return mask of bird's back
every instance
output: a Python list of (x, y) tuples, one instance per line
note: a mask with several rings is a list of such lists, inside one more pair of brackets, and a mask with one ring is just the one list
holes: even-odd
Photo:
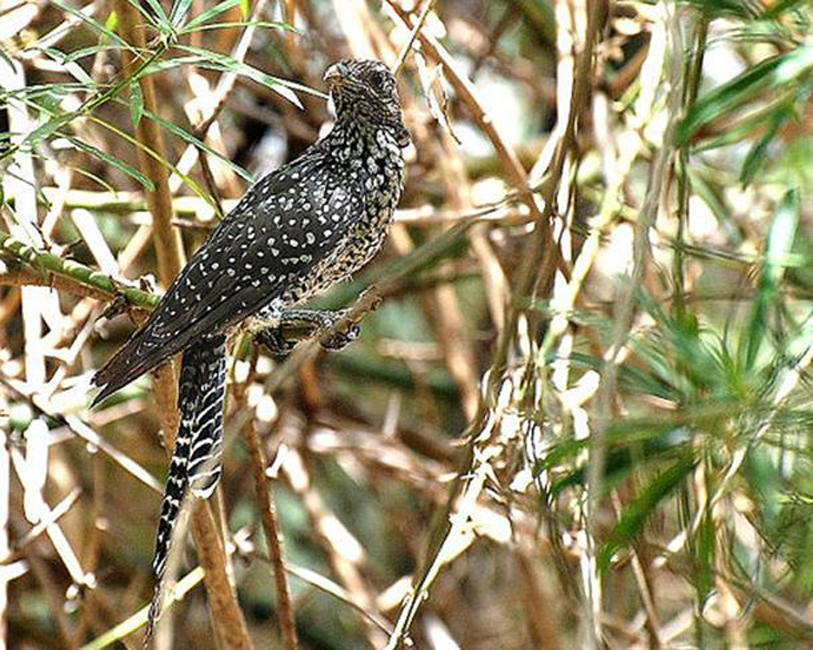
[[(198, 250), (170, 286), (148, 321), (95, 375), (93, 381), (104, 389), (94, 398), (96, 403), (185, 348), (198, 337), (226, 330), (267, 305), (277, 302), (280, 308), (307, 298), (335, 281), (335, 274), (327, 271), (333, 261), (346, 249), (355, 225), (366, 212), (362, 177), (353, 175), (322, 146), (321, 141), (296, 160), (264, 177), (254, 185)], [(347, 271), (352, 272), (358, 265), (349, 265)]]

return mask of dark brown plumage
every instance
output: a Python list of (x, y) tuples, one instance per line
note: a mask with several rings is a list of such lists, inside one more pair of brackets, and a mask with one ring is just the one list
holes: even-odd
[[(325, 73), (337, 118), (332, 130), (292, 162), (267, 175), (252, 186), (175, 279), (145, 325), (98, 372), (92, 381), (102, 387), (95, 404), (177, 353), (183, 352), (179, 397), (181, 421), (172, 458), (162, 509), (153, 567), (158, 585), (150, 622), (158, 614), (161, 583), (171, 540), (172, 530), (186, 492), (207, 497), (219, 480), (226, 336), (231, 329), (251, 317), (270, 327), (285, 317), (286, 312), (355, 272), (379, 251), (403, 188), (404, 168), (402, 150), (410, 141), (403, 122), (394, 76), (381, 62), (346, 60), (332, 65)], [(329, 314), (296, 309), (297, 315), (325, 326), (333, 320)]]

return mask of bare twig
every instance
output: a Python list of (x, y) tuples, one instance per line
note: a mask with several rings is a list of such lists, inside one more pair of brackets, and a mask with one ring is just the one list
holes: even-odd
[[(298, 645), (293, 604), (285, 574), (286, 569), (282, 546), (281, 533), (276, 513), (276, 508), (270, 494), (271, 486), (266, 473), (267, 461), (260, 438), (257, 433), (253, 418), (249, 418), (243, 428), (243, 434), (248, 445), (253, 478), (271, 563), (276, 589), (276, 598), (279, 622), (284, 650), (296, 650)], [(235, 397), (238, 402), (245, 403), (245, 389), (247, 381), (235, 391)], [(256, 363), (256, 352), (252, 360)]]
[(400, 72), (418, 35), (435, 3), (435, 0), (427, 0), (417, 21), (413, 27), (407, 40), (399, 54), (393, 69), (393, 73), (396, 77)]

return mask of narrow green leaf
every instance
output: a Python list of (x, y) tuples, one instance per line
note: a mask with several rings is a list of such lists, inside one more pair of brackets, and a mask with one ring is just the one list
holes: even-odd
[(684, 146), (695, 132), (710, 122), (728, 113), (758, 92), (764, 92), (773, 86), (771, 76), (785, 60), (785, 54), (764, 61), (749, 68), (732, 80), (721, 85), (706, 94), (697, 101), (689, 113), (682, 121), (677, 129), (676, 140), (677, 147)]
[(105, 27), (112, 32), (116, 31), (118, 24), (118, 13), (114, 10), (109, 13), (107, 20), (105, 22)]
[(93, 29), (106, 36), (120, 46), (132, 51), (132, 47), (117, 34), (91, 17), (69, 5), (61, 0), (48, 0), (64, 11), (80, 19)]
[(72, 113), (62, 113), (53, 117), (30, 133), (21, 144), (20, 147), (23, 151), (34, 147), (51, 136), (59, 129), (72, 120), (74, 116)]
[(53, 60), (62, 65), (63, 69), (76, 79), (80, 83), (86, 87), (92, 87), (96, 84), (83, 68), (74, 62), (68, 60), (67, 56), (60, 50), (52, 48), (43, 48), (41, 51)]
[(216, 16), (238, 5), (240, 0), (223, 0), (223, 1), (192, 18), (180, 31), (185, 32), (191, 31), (193, 29), (197, 26), (207, 22)]
[(131, 116), (134, 126), (138, 126), (144, 110), (144, 103), (143, 96), (140, 84), (137, 80), (131, 81), (129, 92), (129, 103)]
[(67, 54), (65, 60), (69, 62), (75, 62), (89, 56), (94, 56), (99, 53), (105, 51), (117, 51), (121, 49), (120, 47), (108, 44), (98, 44), (92, 46), (81, 48), (73, 51)]
[(9, 67), (12, 72), (15, 69), (12, 60), (6, 52), (4, 48), (0, 44), (0, 57)]
[(254, 26), (257, 27), (263, 27), (275, 29), (282, 29), (293, 33), (300, 34), (300, 30), (286, 23), (278, 21), (231, 21), (229, 22), (219, 22), (211, 24), (190, 27), (186, 26), (179, 30), (178, 34), (185, 34), (198, 31), (215, 30), (225, 28)]
[(691, 454), (685, 454), (642, 488), (624, 507), (609, 540), (604, 543), (598, 555), (598, 566), (602, 571), (607, 569), (614, 555), (630, 543), (642, 530), (644, 525), (659, 504), (673, 492), (690, 474), (698, 463)]
[[(185, 56), (183, 57), (175, 57), (168, 59), (159, 60), (155, 61), (141, 71), (141, 72), (136, 78), (147, 76), (186, 65), (201, 65), (207, 62), (196, 56)], [(218, 67), (217, 70), (223, 69)]]
[(193, 0), (175, 0), (170, 13), (169, 21), (173, 30), (177, 30), (182, 24), (185, 19)]
[(146, 117), (155, 121), (172, 133), (189, 143), (195, 146), (221, 161), (241, 177), (249, 182), (253, 182), (254, 179), (250, 173), (224, 156), (184, 129), (145, 109), (144, 113)]
[(127, 0), (131, 5), (138, 10), (140, 14), (146, 18), (148, 22), (158, 28), (162, 33), (166, 33), (169, 28), (169, 19), (159, 0), (146, 0), (146, 4), (153, 10), (149, 12), (146, 7), (142, 5), (139, 0)]
[(692, 581), (698, 596), (698, 603), (705, 603), (713, 588), (715, 571), (714, 566), (717, 532), (717, 527), (712, 516), (712, 508), (706, 507), (698, 527), (689, 557), (692, 565)]
[(785, 123), (789, 119), (795, 115), (792, 107), (785, 106), (781, 106), (773, 112), (767, 132), (754, 143), (746, 156), (741, 169), (740, 180), (744, 188), (747, 187), (753, 179), (766, 160), (769, 148), (780, 129)]
[(757, 287), (757, 293), (750, 313), (748, 325), (744, 333), (744, 367), (749, 370), (753, 368), (757, 355), (766, 335), (767, 324), (766, 323), (767, 313), (776, 298), (780, 283), (785, 271), (799, 222), (800, 206), (800, 196), (798, 190), (791, 190), (785, 194), (772, 218), (765, 249), (765, 257), (761, 274)]
[(101, 150), (96, 147), (73, 136), (66, 136), (68, 140), (78, 148), (98, 158), (104, 162), (118, 169), (138, 182), (148, 190), (154, 191), (155, 187), (151, 180), (135, 168), (117, 157)]
[(301, 109), (302, 105), (298, 98), (290, 88), (297, 86), (300, 90), (306, 88), (295, 83), (272, 76), (254, 67), (239, 61), (230, 56), (195, 47), (178, 45), (178, 49), (200, 56), (229, 71), (249, 78), (268, 87)]

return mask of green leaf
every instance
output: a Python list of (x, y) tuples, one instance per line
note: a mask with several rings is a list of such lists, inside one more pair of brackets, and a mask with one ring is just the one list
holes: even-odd
[(293, 33), (300, 34), (300, 30), (286, 23), (278, 21), (232, 21), (228, 22), (220, 22), (212, 24), (195, 26), (193, 27), (186, 26), (178, 32), (181, 34), (185, 34), (200, 31), (213, 30), (225, 28), (254, 26), (257, 27), (264, 27), (276, 29), (282, 29)]
[(626, 546), (641, 532), (646, 521), (653, 513), (658, 505), (666, 498), (689, 476), (696, 466), (697, 462), (691, 453), (686, 453), (647, 484), (625, 505), (608, 541), (604, 543), (598, 555), (598, 566), (602, 571), (607, 569), (614, 555)]
[(118, 24), (118, 13), (114, 10), (109, 13), (107, 20), (105, 22), (105, 27), (112, 32), (115, 32)]
[(786, 193), (773, 216), (768, 234), (762, 271), (757, 288), (757, 294), (753, 302), (748, 325), (744, 334), (744, 368), (749, 369), (753, 368), (757, 355), (766, 335), (766, 321), (768, 309), (775, 300), (789, 258), (799, 221), (800, 211), (800, 196), (798, 191), (792, 190)]
[(62, 113), (54, 116), (29, 134), (21, 144), (20, 147), (24, 151), (34, 147), (55, 133), (55, 132), (68, 123), (75, 117), (73, 113)]
[(9, 67), (13, 72), (15, 68), (14, 64), (8, 54), (6, 53), (5, 48), (0, 45), (0, 57)]
[(85, 87), (92, 87), (96, 84), (83, 68), (74, 62), (68, 60), (68, 58), (62, 51), (52, 48), (43, 48), (41, 51), (55, 61), (62, 65), (63, 69), (72, 76)]
[(177, 45), (177, 49), (197, 55), (213, 64), (219, 68), (244, 76), (266, 86), (286, 99), (301, 109), (302, 105), (298, 98), (291, 89), (294, 88), (314, 94), (318, 94), (314, 90), (302, 85), (272, 76), (254, 67), (239, 61), (230, 56), (191, 46)]
[(696, 102), (689, 113), (680, 124), (677, 130), (676, 141), (677, 146), (684, 146), (693, 134), (707, 124), (723, 115), (727, 114), (757, 92), (764, 92), (770, 84), (770, 76), (780, 67), (784, 60), (784, 56), (777, 56), (750, 67), (730, 81), (719, 86), (702, 97)]
[(96, 31), (104, 35), (120, 46), (134, 52), (132, 47), (117, 34), (111, 30), (83, 12), (74, 8), (61, 0), (48, 0), (64, 11), (78, 18)]
[(218, 15), (238, 5), (240, 0), (223, 0), (223, 1), (210, 8), (198, 15), (192, 18), (180, 31), (180, 33), (185, 33), (194, 30), (194, 28), (207, 22)]
[(121, 171), (134, 179), (150, 191), (154, 191), (155, 187), (151, 180), (139, 171), (119, 158), (101, 150), (96, 147), (73, 136), (66, 136), (68, 140), (78, 148), (84, 151)]
[(144, 109), (144, 103), (143, 96), (140, 84), (137, 80), (131, 81), (129, 92), (129, 101), (132, 123), (137, 127), (141, 119)]
[(216, 158), (226, 165), (241, 177), (249, 182), (253, 182), (254, 179), (250, 173), (224, 156), (184, 129), (172, 123), (149, 111), (145, 110), (144, 113), (146, 117), (153, 120), (165, 128), (172, 133)]
[(158, 28), (164, 34), (168, 33), (169, 29), (169, 19), (159, 0), (146, 0), (146, 4), (152, 9), (152, 13), (143, 6), (139, 0), (129, 0), (127, 1), (142, 14), (150, 23)]
[(173, 30), (177, 30), (182, 24), (185, 19), (193, 0), (175, 0), (170, 13), (169, 21)]
[(770, 123), (767, 132), (753, 144), (746, 157), (743, 163), (740, 176), (740, 180), (744, 187), (748, 186), (764, 163), (767, 157), (769, 146), (773, 141), (780, 129), (788, 119), (796, 115), (792, 106), (785, 106), (781, 106), (772, 112)]
[(82, 48), (73, 51), (65, 55), (65, 62), (75, 62), (88, 56), (94, 56), (100, 52), (113, 50), (117, 51), (121, 49), (120, 47), (114, 45), (104, 44), (99, 44)]

